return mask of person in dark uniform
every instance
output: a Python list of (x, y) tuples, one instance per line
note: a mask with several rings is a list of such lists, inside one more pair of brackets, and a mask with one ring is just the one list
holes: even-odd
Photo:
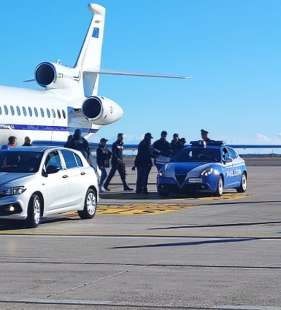
[(131, 191), (132, 189), (127, 185), (126, 180), (126, 175), (125, 164), (123, 160), (123, 150), (124, 146), (123, 139), (123, 134), (119, 133), (117, 137), (117, 141), (112, 144), (112, 158), (111, 162), (112, 166), (108, 176), (104, 184), (104, 189), (108, 191), (110, 191), (108, 187), (111, 180), (117, 171), (118, 171), (123, 184), (124, 191)]
[(201, 129), (201, 137), (204, 142), (208, 143), (212, 140), (208, 137), (209, 132), (203, 129)]
[(72, 138), (68, 146), (70, 148), (80, 151), (84, 156), (88, 161), (90, 155), (90, 151), (88, 141), (84, 138), (82, 136), (81, 131), (80, 129), (76, 129)]
[(111, 152), (108, 148), (106, 144), (108, 140), (104, 138), (101, 139), (96, 152), (96, 156), (97, 164), (100, 170), (101, 170), (100, 187), (100, 191), (102, 192), (106, 191), (105, 190), (103, 186), (105, 180), (107, 176), (107, 172), (106, 168), (109, 168), (109, 161), (111, 157), (112, 153)]
[(65, 144), (64, 143), (64, 147), (69, 148), (71, 148), (71, 145), (73, 137), (72, 135), (69, 135)]
[(154, 157), (153, 150), (151, 143), (152, 137), (151, 133), (146, 133), (143, 140), (139, 143), (138, 147), (138, 151), (133, 169), (134, 169), (135, 166), (137, 168), (137, 172), (136, 193), (138, 194), (143, 193), (147, 195), (148, 191), (147, 187), (149, 174), (152, 167), (153, 166), (152, 159)]
[(23, 146), (32, 146), (31, 140), (27, 135), (24, 140), (24, 142)]
[(174, 133), (173, 136), (173, 138), (170, 144), (172, 153), (172, 155), (175, 155), (178, 151), (180, 149), (180, 145), (179, 136), (177, 133)]
[(179, 141), (179, 146), (178, 151), (182, 150), (184, 148), (186, 143), (186, 139), (184, 138), (180, 138)]
[(170, 143), (167, 140), (167, 133), (166, 131), (162, 131), (161, 134), (161, 138), (158, 140), (154, 142), (153, 147), (154, 148), (156, 153), (158, 154), (155, 159), (155, 164), (157, 168), (158, 172), (160, 170), (164, 163), (164, 162), (169, 160), (169, 158), (172, 154)]

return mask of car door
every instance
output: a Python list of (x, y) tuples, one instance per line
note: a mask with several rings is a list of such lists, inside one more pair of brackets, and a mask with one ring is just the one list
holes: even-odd
[(233, 171), (233, 164), (229, 151), (227, 147), (223, 147), (222, 150), (222, 158), (224, 174), (224, 186), (225, 188), (230, 187), (232, 186), (234, 182)]
[(241, 159), (235, 150), (231, 148), (228, 148), (230, 156), (232, 160), (233, 168), (233, 185), (236, 187), (240, 186), (242, 173), (243, 172), (241, 168), (242, 162), (241, 164)]
[(65, 172), (68, 178), (68, 185), (69, 183), (68, 192), (69, 190), (68, 196), (70, 200), (70, 205), (75, 206), (81, 204), (81, 200), (84, 199), (85, 195), (85, 185), (83, 181), (83, 176), (86, 174), (80, 166), (80, 162), (78, 162), (78, 155), (73, 152), (70, 150), (63, 149), (61, 151), (65, 164)]
[[(59, 152), (56, 150), (49, 152), (46, 157), (43, 168), (42, 174), (45, 176), (43, 185), (45, 190), (44, 194), (45, 206), (45, 211), (48, 212), (61, 208), (65, 207), (67, 204), (67, 199), (66, 199), (68, 192), (68, 182), (65, 173), (63, 169), (62, 161)], [(50, 167), (56, 167), (57, 171), (53, 173), (46, 173)]]

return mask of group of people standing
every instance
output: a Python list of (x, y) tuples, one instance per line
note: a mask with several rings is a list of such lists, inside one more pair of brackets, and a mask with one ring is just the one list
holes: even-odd
[[(171, 158), (184, 148), (186, 142), (185, 138), (180, 138), (177, 133), (174, 134), (171, 143), (167, 139), (168, 133), (162, 130), (160, 138), (152, 144), (152, 137), (151, 133), (146, 133), (142, 141), (139, 143), (136, 157), (134, 163), (133, 170), (137, 170), (136, 191), (137, 194), (144, 194), (148, 193), (147, 185), (150, 172), (154, 163), (158, 171), (159, 171), (164, 164), (168, 162)], [(126, 166), (123, 158), (124, 142), (124, 137), (122, 133), (117, 134), (117, 140), (112, 145), (112, 150), (111, 152), (107, 145), (107, 139), (102, 138), (97, 149), (97, 164), (101, 172), (100, 188), (102, 192), (105, 191), (110, 191), (109, 185), (117, 170), (122, 180), (124, 190), (129, 191), (133, 190), (128, 185), (126, 181)], [(206, 142), (210, 141), (207, 131), (202, 129), (201, 134), (202, 140)], [(112, 165), (108, 176), (107, 174), (107, 170), (110, 166), (110, 160)]]
[[(17, 143), (17, 138), (14, 136), (9, 136), (8, 141), (9, 142), (5, 145), (2, 145), (1, 149), (4, 150), (16, 147), (18, 146)], [(24, 140), (24, 144), (21, 146), (32, 146), (32, 144), (31, 140), (27, 135)]]
[[(139, 143), (136, 157), (134, 161), (133, 170), (137, 170), (136, 191), (137, 194), (144, 194), (148, 193), (147, 185), (150, 172), (154, 163), (158, 171), (175, 155), (184, 148), (186, 142), (185, 138), (180, 138), (178, 134), (174, 132), (172, 141), (168, 143), (167, 138), (168, 134), (167, 131), (162, 131), (160, 138), (152, 144), (153, 137), (149, 132), (145, 134), (143, 140)], [(118, 171), (122, 182), (124, 191), (130, 191), (134, 190), (128, 186), (126, 179), (126, 167), (123, 156), (124, 144), (124, 135), (119, 133), (116, 140), (112, 145), (111, 151), (107, 145), (108, 140), (104, 138), (101, 139), (96, 152), (97, 165), (101, 171), (100, 186), (101, 192), (110, 191), (109, 185), (116, 172)], [(90, 160), (90, 148), (87, 140), (83, 137), (80, 129), (76, 129), (73, 135), (69, 136), (64, 146), (70, 148), (80, 151), (89, 162)], [(16, 147), (17, 145), (16, 137), (12, 136), (8, 140), (8, 144), (2, 147), (2, 149)], [(203, 141), (207, 143), (211, 141), (208, 136), (208, 131), (201, 129), (201, 137)], [(26, 136), (23, 146), (31, 146), (32, 144), (30, 138)], [(107, 171), (110, 167), (111, 163), (111, 168), (108, 175)]]

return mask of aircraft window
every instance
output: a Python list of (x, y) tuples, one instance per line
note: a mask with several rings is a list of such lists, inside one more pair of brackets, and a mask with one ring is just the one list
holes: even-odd
[(24, 116), (27, 116), (27, 112), (25, 107), (22, 107), (22, 109)]
[(56, 118), (56, 114), (54, 109), (52, 109), (52, 112), (53, 118)]
[(47, 115), (49, 119), (51, 116), (51, 114), (49, 109), (47, 109)]
[(64, 119), (66, 119), (66, 114), (64, 110), (62, 110), (62, 114)]
[(11, 114), (14, 115), (15, 113), (14, 107), (12, 106), (10, 106)]
[(28, 107), (29, 115), (31, 118), (33, 114), (32, 111), (31, 107)]
[(5, 114), (8, 115), (8, 108), (5, 104), (4, 108)]
[(61, 118), (61, 114), (60, 110), (57, 110), (57, 114), (59, 119)]
[(2, 113), (2, 107), (0, 105), (0, 116)]
[(38, 116), (38, 111), (36, 107), (34, 107), (34, 113), (37, 118)]
[(19, 106), (16, 107), (17, 113), (20, 117), (21, 114), (21, 111), (19, 107)]
[(41, 117), (45, 118), (44, 117), (44, 112), (43, 108), (40, 108), (41, 113)]

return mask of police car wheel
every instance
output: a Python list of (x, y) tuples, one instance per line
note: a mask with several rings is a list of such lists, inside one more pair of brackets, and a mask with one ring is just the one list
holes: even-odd
[(25, 223), (28, 228), (34, 228), (38, 226), (40, 222), (41, 219), (42, 203), (41, 199), (39, 195), (35, 193), (31, 197), (28, 205), (27, 216)]
[(242, 177), (241, 178), (241, 182), (239, 188), (237, 188), (237, 191), (241, 193), (246, 192), (247, 188), (247, 177), (246, 173), (243, 173)]
[(222, 196), (224, 191), (224, 185), (223, 178), (220, 176), (217, 183), (217, 187), (216, 192), (215, 191), (216, 196)]
[(157, 191), (158, 191), (159, 196), (164, 197), (168, 197), (170, 193), (169, 192), (165, 187), (158, 187)]
[(92, 189), (90, 188), (87, 192), (86, 196), (85, 197), (84, 208), (82, 211), (78, 211), (78, 213), (81, 219), (90, 219), (94, 217), (96, 213), (97, 203), (97, 197), (96, 192)]

